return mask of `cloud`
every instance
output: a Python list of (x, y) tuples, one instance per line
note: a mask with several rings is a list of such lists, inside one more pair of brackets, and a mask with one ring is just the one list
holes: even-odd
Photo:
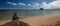
[[(59, 2), (60, 0), (58, 0)], [(57, 1), (57, 0), (56, 0), (56, 1)]]
[(35, 2), (30, 2), (32, 3), (27, 5), (35, 8), (36, 8), (40, 6), (40, 4)]
[(43, 2), (41, 6), (42, 8), (47, 9), (59, 9), (60, 7), (60, 0), (55, 0), (47, 4), (46, 2)]
[(28, 4), (26, 4), (34, 9), (40, 9), (40, 3), (34, 2), (32, 2)]
[(17, 3), (21, 6), (25, 6), (27, 4), (21, 3)]
[(35, 2), (34, 4), (37, 6), (41, 5), (40, 4)]
[(8, 2), (6, 3), (13, 5), (18, 5), (16, 3)]
[(40, 4), (35, 2), (34, 3), (33, 7), (39, 7)]
[(14, 5), (25, 6), (29, 6), (33, 8), (40, 8), (40, 4), (36, 2), (32, 2), (27, 4), (23, 3), (19, 3), (18, 1), (18, 3), (14, 3), (14, 1), (12, 2), (6, 2), (9, 4)]
[(28, 4), (28, 6), (33, 6), (30, 4)]
[(10, 2), (6, 2), (9, 4), (14, 5), (25, 6), (27, 4), (22, 3), (18, 3)]

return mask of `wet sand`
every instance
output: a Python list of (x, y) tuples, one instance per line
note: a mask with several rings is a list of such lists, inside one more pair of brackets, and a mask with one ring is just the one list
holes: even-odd
[[(37, 26), (48, 25), (52, 25), (50, 24), (55, 25), (56, 23), (56, 22), (60, 20), (60, 14), (49, 14), (49, 15), (37, 16), (26, 18), (22, 20), (19, 20), (29, 24), (31, 26)], [(0, 25), (2, 25), (10, 21), (10, 20), (6, 21), (0, 21)]]

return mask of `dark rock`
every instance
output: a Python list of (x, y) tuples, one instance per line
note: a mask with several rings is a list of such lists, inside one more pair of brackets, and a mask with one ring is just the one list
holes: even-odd
[(9, 22), (3, 25), (4, 26), (30, 26), (28, 24), (20, 21), (11, 21), (13, 22)]
[(16, 11), (13, 16), (13, 17), (12, 21), (17, 20), (19, 19), (18, 14)]
[(45, 10), (42, 8), (40, 8), (40, 10)]

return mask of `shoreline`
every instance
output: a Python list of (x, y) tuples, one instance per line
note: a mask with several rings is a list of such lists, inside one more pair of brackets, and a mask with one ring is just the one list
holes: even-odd
[(30, 24), (30, 26), (35, 26), (44, 25), (48, 25), (46, 24), (50, 25), (53, 24), (51, 25), (55, 25), (58, 20), (59, 22), (60, 18), (60, 14), (49, 14), (47, 15), (40, 16), (32, 17), (27, 19), (27, 18), (23, 20), (25, 22)]
[[(59, 19), (60, 21), (60, 14), (47, 14), (49, 15), (38, 16), (30, 17), (20, 20), (21, 21), (22, 21), (29, 24), (31, 26), (37, 26), (41, 25), (45, 25), (49, 24), (47, 25), (53, 24), (54, 25)], [(5, 21), (0, 21), (0, 25), (2, 25), (12, 20), (7, 20)]]

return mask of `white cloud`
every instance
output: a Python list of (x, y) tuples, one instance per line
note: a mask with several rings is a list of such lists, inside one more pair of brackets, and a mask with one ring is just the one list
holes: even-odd
[(33, 5), (34, 8), (36, 9), (40, 9), (40, 3), (38, 3), (34, 2)]
[[(60, 0), (58, 0), (59, 2)], [(57, 1), (57, 0), (56, 0), (56, 1)]]
[(33, 3), (37, 6), (39, 6), (41, 4), (37, 3)]
[(8, 2), (6, 3), (13, 5), (18, 5), (16, 3)]
[(15, 5), (25, 6), (27, 4), (21, 3), (17, 3), (11, 2), (7, 2), (8, 4)]
[(40, 3), (32, 2), (28, 4), (26, 4), (34, 9), (39, 9), (40, 7)]
[(27, 4), (21, 3), (17, 3), (21, 6), (25, 6)]
[(55, 1), (48, 3), (48, 4), (44, 2), (42, 3), (41, 7), (45, 9), (56, 9), (60, 8), (60, 0), (55, 0)]
[(31, 6), (31, 4), (28, 4), (28, 6)]
[(30, 2), (32, 3), (32, 7), (36, 8), (40, 6), (40, 4), (35, 2)]
[(30, 6), (30, 7), (38, 9), (37, 8), (39, 9), (40, 8), (40, 4), (35, 2), (30, 3), (28, 4), (22, 3), (18, 3), (10, 2), (6, 2), (9, 4), (14, 5), (25, 6)]

